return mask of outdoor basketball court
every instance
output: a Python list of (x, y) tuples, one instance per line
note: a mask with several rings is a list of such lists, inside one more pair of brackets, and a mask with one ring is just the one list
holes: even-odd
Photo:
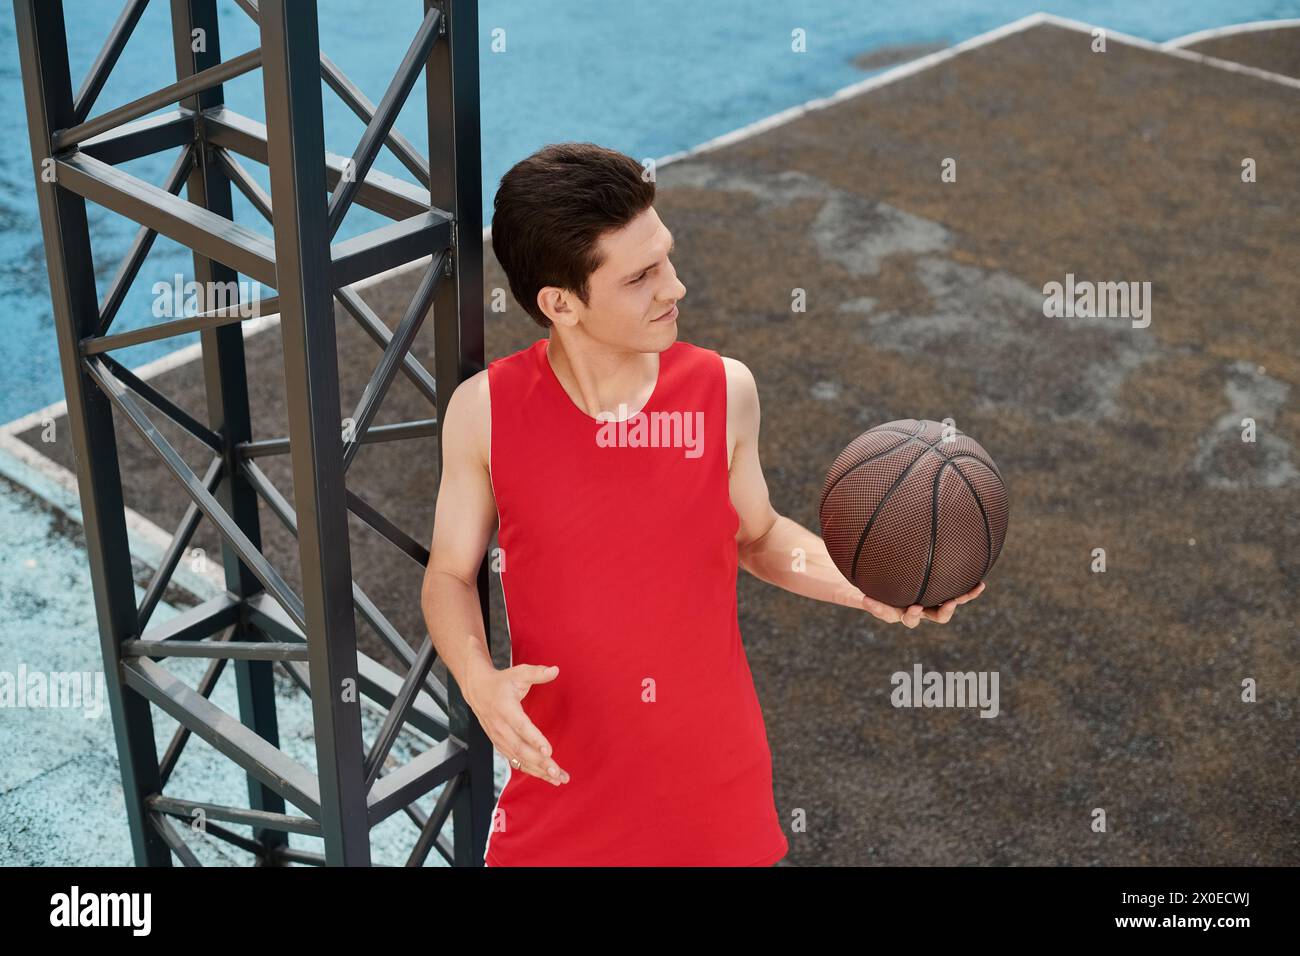
[[(1300, 348), (1294, 309), (1300, 298), (1300, 136), (1300, 28), (1242, 32), (1161, 47), (1110, 33), (1105, 53), (1093, 53), (1089, 27), (1038, 16), (890, 71), (846, 95), (785, 114), (660, 165), (657, 211), (676, 236), (683, 339), (743, 360), (754, 371), (763, 404), (762, 456), (775, 507), (812, 529), (824, 471), (842, 447), (869, 426), (898, 418), (952, 419), (993, 454), (1010, 487), (1010, 530), (985, 595), (943, 627), (888, 628), (860, 613), (814, 604), (741, 575), (739, 618), (772, 745), (777, 811), (807, 810), (808, 833), (791, 835), (790, 865), (1295, 864), (1297, 841), (1294, 754), (1296, 589), (1300, 583), (1300, 460), (1284, 436), (1297, 434)], [(82, 739), (24, 735), (25, 763), (0, 786), (0, 833), (26, 823), (22, 846), (52, 846), (45, 835), (66, 830), (52, 788), (118, 786), (107, 719)], [(369, 500), (427, 542), (438, 479), (434, 438), (365, 446), (351, 471)], [(154, 454), (125, 426), (117, 433), (137, 555), (145, 560), (179, 521), (187, 502)], [(933, 670), (1000, 670), (1003, 682), (999, 720), (958, 709), (924, 713), (891, 708), (889, 675), (919, 662)], [(85, 559), (64, 561), (76, 529), (49, 556), (66, 568), (67, 603), (33, 609), (23, 653), (99, 657)], [(419, 569), (353, 519), (355, 580), (405, 635), (422, 634)], [(1044, 316), (1044, 285), (1076, 280), (1150, 283), (1150, 322)], [(0, 470), (52, 500), (74, 489), (70, 442), (45, 443), (35, 415), (0, 442)], [(245, 340), (256, 438), (287, 433), (278, 325)], [(506, 285), (489, 247), (485, 248), (488, 360), (527, 346), (541, 332), (520, 310), (492, 313), (493, 291)], [(337, 327), (344, 416), (359, 396), (379, 351), (341, 312)], [(187, 411), (205, 408), (199, 365), (169, 362), (149, 380)], [(378, 315), (395, 325), (421, 274), (417, 264), (362, 292)], [(264, 551), (296, 590), (297, 542), (264, 510)], [(425, 398), (399, 377), (376, 423), (424, 417)], [(102, 811), (105, 863), (130, 860), (125, 821), (106, 799)], [(494, 581), (491, 633), (498, 665), (510, 662), (500, 590)], [(293, 489), (287, 456), (261, 466), (286, 496)], [(400, 666), (364, 626), (357, 639), (372, 658)], [(219, 538), (205, 521), (192, 543), (219, 557)], [(1089, 811), (1105, 806), (1111, 832), (1091, 833)], [(200, 447), (164, 422), (161, 430), (183, 453)], [(422, 335), (411, 353), (432, 368), (432, 335)], [(1240, 703), (1241, 680), (1258, 679), (1259, 703)], [(791, 289), (808, 290), (807, 311), (791, 312)], [(57, 773), (69, 750), (80, 752), (75, 775)], [(1239, 439), (1245, 417), (1256, 421), (1257, 442)], [(1106, 549), (1106, 573), (1091, 571), (1095, 548)], [(1241, 181), (1246, 158), (1257, 159), (1256, 182)], [(310, 733), (310, 709), (303, 703), (298, 733)], [(16, 845), (0, 845), (0, 857), (18, 863)], [(955, 183), (940, 177), (947, 159), (955, 161)]]

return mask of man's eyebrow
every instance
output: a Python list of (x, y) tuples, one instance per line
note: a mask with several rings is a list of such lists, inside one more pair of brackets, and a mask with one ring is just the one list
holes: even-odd
[[(624, 281), (630, 280), (654, 267), (657, 263), (652, 263), (635, 271), (624, 276)], [(670, 247), (667, 253), (671, 254), (675, 248), (675, 235), (670, 232)]]

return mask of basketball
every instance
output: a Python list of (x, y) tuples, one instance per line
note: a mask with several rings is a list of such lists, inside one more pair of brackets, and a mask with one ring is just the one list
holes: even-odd
[(869, 597), (896, 607), (934, 607), (971, 590), (987, 575), (1000, 553), (1008, 522), (1008, 498), (1000, 471), (982, 446), (959, 430), (934, 421), (908, 419), (877, 425), (859, 436), (840, 453), (828, 471), (820, 498), (819, 513), (822, 535), (829, 554), (843, 575)]

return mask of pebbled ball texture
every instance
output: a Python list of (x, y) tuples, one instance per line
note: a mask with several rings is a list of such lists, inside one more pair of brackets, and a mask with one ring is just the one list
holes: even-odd
[(1001, 551), (1007, 528), (1009, 499), (997, 465), (978, 442), (954, 428), (935, 421), (907, 419), (878, 425), (859, 436), (840, 453), (828, 471), (819, 502), (821, 532), (830, 555), (841, 572), (868, 596), (893, 606), (937, 606), (972, 589), (987, 575)]

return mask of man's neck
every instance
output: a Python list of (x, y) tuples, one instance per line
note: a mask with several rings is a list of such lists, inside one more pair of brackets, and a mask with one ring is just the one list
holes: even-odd
[(613, 412), (618, 419), (628, 416), (619, 415), (620, 405), (625, 406), (629, 415), (640, 411), (652, 395), (658, 380), (661, 355), (615, 348), (588, 339), (581, 343), (564, 344), (553, 330), (547, 345), (547, 358), (557, 378), (576, 406), (593, 418), (601, 412)]

